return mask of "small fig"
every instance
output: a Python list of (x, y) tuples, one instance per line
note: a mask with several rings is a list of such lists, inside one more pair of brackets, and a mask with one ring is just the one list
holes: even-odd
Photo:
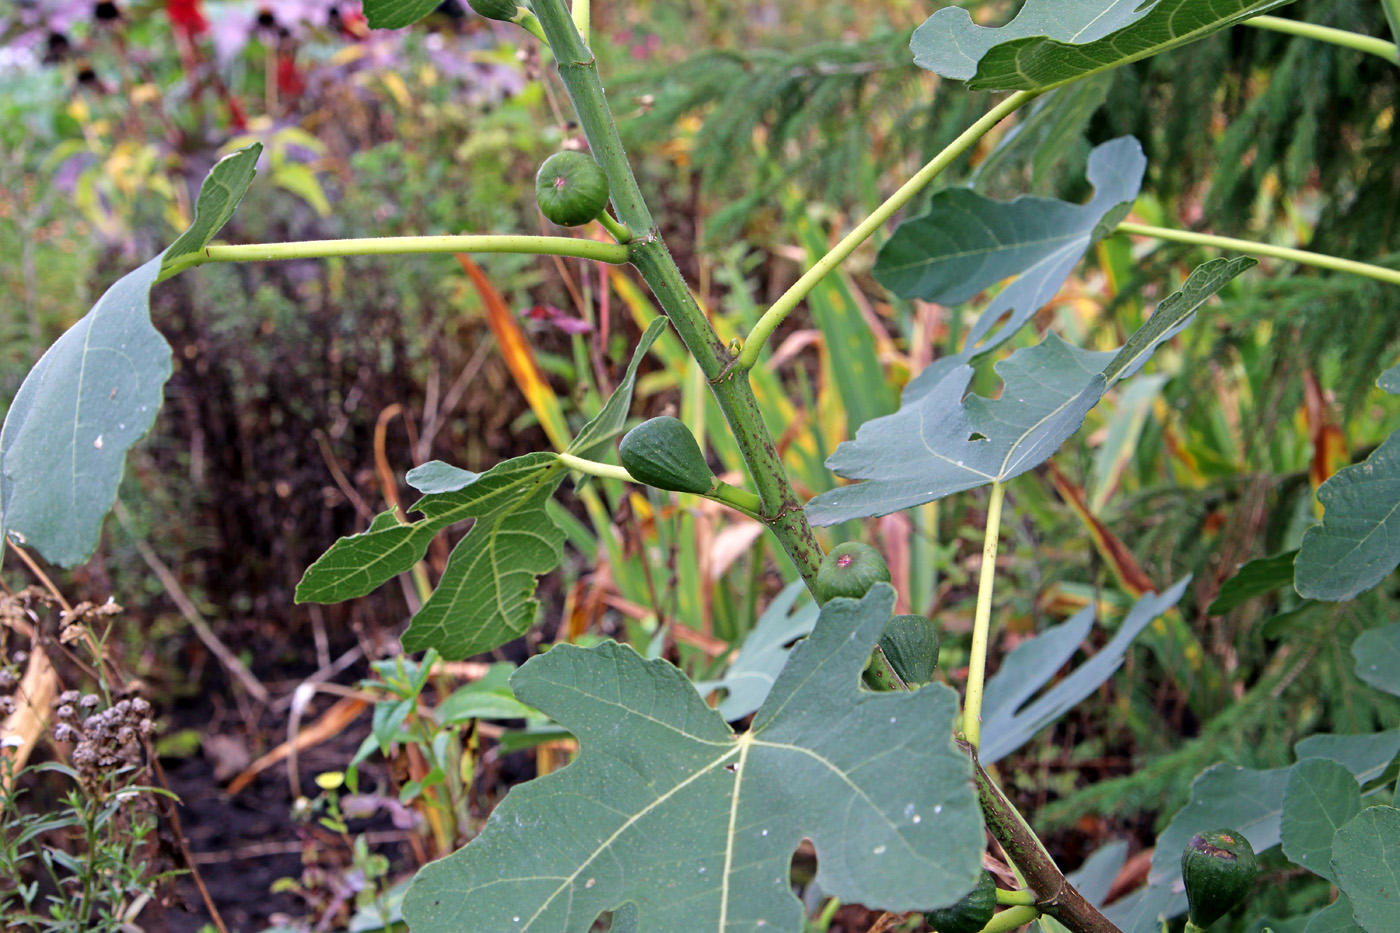
[(512, 21), (518, 12), (518, 4), (513, 0), (467, 0), (468, 5), (475, 12), (485, 18), (502, 21)]
[(606, 206), (609, 196), (609, 184), (605, 171), (590, 155), (575, 151), (563, 151), (550, 156), (541, 166), (536, 177), (536, 198), (540, 210), (551, 222), (564, 226), (578, 226), (596, 219)]
[(926, 922), (938, 933), (978, 933), (988, 924), (994, 915), (997, 901), (995, 881), (989, 872), (983, 871), (972, 891), (957, 903), (950, 907), (925, 913)]
[(661, 489), (705, 495), (712, 490), (716, 481), (693, 435), (683, 422), (673, 417), (663, 416), (642, 423), (625, 435), (619, 446), (619, 456), (625, 468), (638, 481)]
[(889, 582), (891, 578), (888, 567), (879, 552), (869, 545), (858, 542), (848, 542), (836, 546), (825, 556), (818, 569), (814, 584), (814, 594), (818, 604), (823, 605), (832, 599), (843, 597), (861, 599), (877, 582)]
[(1191, 923), (1201, 930), (1206, 929), (1235, 907), (1250, 891), (1257, 871), (1256, 856), (1249, 841), (1239, 832), (1226, 829), (1198, 833), (1191, 838), (1182, 854), (1182, 873), (1189, 904), (1189, 918)]
[(930, 681), (937, 664), (940, 644), (940, 633), (935, 623), (920, 615), (895, 615), (885, 626), (879, 640), (879, 645), (890, 665), (904, 683), (911, 686), (925, 684)]

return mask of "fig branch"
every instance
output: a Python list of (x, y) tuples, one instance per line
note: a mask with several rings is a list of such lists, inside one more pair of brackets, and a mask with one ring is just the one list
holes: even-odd
[(1029, 889), (1035, 896), (1034, 908), (1055, 919), (1075, 933), (1121, 933), (1118, 927), (1105, 917), (1068, 881), (1045, 849), (1038, 837), (979, 763), (976, 746), (960, 741), (959, 745), (971, 758), (976, 789), (987, 827), (1022, 874)]
[(210, 245), (162, 272), (158, 281), (163, 281), (181, 272), (207, 263), (287, 260), (355, 256), (455, 253), (509, 253), (566, 256), (620, 264), (628, 261), (628, 248), (621, 244), (599, 242), (582, 238), (510, 235), (458, 235), (454, 236), (419, 236), (320, 240), (266, 244), (228, 245)]
[(1113, 231), (1119, 234), (1149, 237), (1168, 241), (1237, 251), (1249, 255), (1264, 256), (1329, 270), (1353, 274), (1400, 286), (1400, 271), (1376, 265), (1303, 250), (1277, 246), (1246, 240), (1122, 221)]
[(1006, 117), (1035, 98), (1039, 92), (1022, 91), (1011, 95), (970, 126), (921, 169), (820, 259), (765, 311), (746, 339), (741, 353), (732, 365), (735, 370), (748, 371), (755, 366), (762, 348), (777, 327), (825, 277), (835, 270), (860, 244), (864, 242), (957, 158)]
[(536, 0), (535, 12), (552, 50), (561, 79), (569, 95), (593, 155), (607, 175), (616, 218), (633, 236), (625, 246), (631, 259), (701, 369), (733, 433), (762, 503), (758, 517), (773, 531), (807, 585), (811, 587), (823, 554), (796, 494), (788, 480), (775, 443), (765, 424), (748, 380), (724, 375), (732, 356), (709, 323), (672, 258), (645, 203), (624, 150), (597, 71), (597, 64), (562, 0)]

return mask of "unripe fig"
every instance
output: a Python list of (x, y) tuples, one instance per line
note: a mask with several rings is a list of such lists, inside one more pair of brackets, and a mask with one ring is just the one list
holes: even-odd
[(536, 177), (536, 198), (541, 211), (551, 222), (564, 226), (578, 226), (596, 219), (606, 206), (609, 196), (609, 184), (605, 171), (590, 155), (575, 151), (563, 151), (550, 156), (541, 166)]
[(891, 578), (888, 567), (878, 551), (869, 545), (858, 542), (848, 542), (836, 546), (824, 558), (815, 577), (814, 594), (818, 604), (823, 605), (832, 599), (842, 597), (860, 599), (877, 582), (889, 582)]
[(995, 881), (989, 872), (983, 871), (972, 891), (957, 903), (950, 907), (925, 913), (926, 922), (938, 933), (977, 933), (985, 927), (994, 915), (997, 901)]
[(1196, 833), (1189, 841), (1182, 855), (1182, 873), (1189, 904), (1189, 918), (1192, 924), (1203, 930), (1209, 927), (1236, 906), (1250, 892), (1257, 870), (1255, 854), (1249, 841), (1239, 832), (1227, 829)]
[(511, 21), (518, 14), (518, 4), (513, 0), (466, 0), (473, 11), (486, 18), (503, 21)]
[(709, 493), (714, 486), (715, 479), (693, 435), (683, 422), (673, 417), (663, 416), (642, 423), (625, 435), (619, 446), (619, 456), (626, 469), (637, 481), (665, 490), (702, 494)]
[(879, 645), (894, 671), (904, 683), (911, 686), (925, 684), (930, 681), (938, 660), (940, 641), (940, 633), (935, 623), (920, 615), (895, 615), (885, 626), (879, 640)]

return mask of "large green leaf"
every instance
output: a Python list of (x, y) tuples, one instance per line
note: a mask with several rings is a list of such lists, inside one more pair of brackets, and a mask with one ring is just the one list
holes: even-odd
[(918, 397), (907, 392), (899, 412), (864, 424), (853, 441), (841, 444), (826, 464), (839, 475), (868, 482), (837, 488), (814, 498), (806, 507), (811, 522), (821, 525), (893, 512), (993, 482), (1004, 482), (1044, 462), (1080, 425), (1111, 383), (1140, 369), (1159, 343), (1176, 332), (1208, 298), (1255, 261), (1214, 259), (1195, 270), (1181, 289), (1162, 302), (1153, 315), (1117, 354), (1076, 349), (1053, 335), (1037, 346), (1022, 350), (995, 365), (1006, 385), (999, 400), (965, 396), (974, 371), (966, 362), (955, 367), (927, 392)]
[(813, 601), (803, 599), (801, 607), (793, 608), (808, 590), (800, 579), (788, 585), (772, 600), (744, 641), (739, 654), (725, 672), (723, 679), (696, 685), (704, 695), (714, 690), (725, 690), (725, 695), (716, 708), (727, 721), (737, 721), (760, 707), (787, 661), (793, 643), (811, 632), (817, 617), (817, 607)]
[(1357, 638), (1352, 647), (1352, 653), (1356, 661), (1356, 672), (1358, 677), (1375, 688), (1394, 695), (1400, 695), (1400, 623), (1393, 623), (1381, 628), (1368, 631)]
[(364, 0), (363, 9), (369, 26), (376, 29), (396, 29), (408, 26), (431, 13), (440, 5), (440, 0)]
[(18, 391), (0, 432), (0, 525), (17, 543), (30, 545), (54, 563), (70, 567), (84, 561), (95, 551), (103, 519), (113, 506), (127, 451), (151, 428), (163, 398), (163, 388), (172, 371), (170, 346), (150, 322), (149, 291), (158, 280), (188, 264), (185, 260), (203, 248), (226, 221), (254, 177), (261, 144), (254, 144), (217, 162), (200, 188), (192, 226), (158, 257), (118, 280), (37, 362)]
[(1116, 673), (1130, 645), (1146, 626), (1177, 604), (1191, 578), (1187, 576), (1160, 595), (1150, 593), (1139, 599), (1123, 620), (1116, 634), (1106, 645), (1040, 697), (1028, 703), (1031, 697), (1054, 677), (1087, 636), (1095, 618), (1092, 606), (1067, 621), (1021, 644), (1007, 656), (995, 676), (986, 685), (982, 711), (984, 741), (978, 756), (985, 765), (995, 762), (1018, 749), (1041, 730), (1055, 722)]
[(1325, 758), (1314, 758), (1301, 761), (1294, 766), (1285, 790), (1281, 827), (1281, 840), (1284, 853), (1293, 863), (1335, 882), (1330, 863), (1334, 834), (1361, 810), (1360, 786), (1353, 774), (1341, 764)]
[[(952, 305), (968, 300), (996, 282), (1015, 277), (995, 296), (966, 337), (966, 350), (984, 353), (1009, 338), (1059, 291), (1060, 287), (1092, 243), (1112, 230), (1137, 197), (1146, 164), (1139, 142), (1128, 136), (1097, 146), (1090, 155), (1086, 176), (1096, 191), (1089, 203), (1081, 205), (1054, 199), (1024, 196), (1008, 203), (991, 199), (966, 188), (949, 188), (935, 193), (927, 213), (902, 224), (881, 250), (873, 272), (881, 284), (901, 296)], [(984, 340), (993, 326), (1009, 312), (1010, 318), (996, 334)], [(930, 385), (931, 373), (910, 386), (912, 393)]]
[(563, 533), (545, 511), (545, 504), (567, 472), (554, 453), (536, 453), (504, 461), (481, 475), (458, 470), (458, 482), (451, 482), (452, 468), (436, 462), (409, 473), (409, 484), (423, 482), (426, 493), (411, 509), (424, 515), (416, 522), (400, 523), (392, 509), (376, 517), (366, 532), (340, 539), (306, 571), (295, 592), (297, 602), (329, 603), (362, 596), (420, 561), (433, 537), (445, 528), (471, 517), (477, 520), (467, 535), (455, 547), (436, 589), (413, 619), (402, 640), (407, 651), (435, 648), (446, 658), (457, 659), (492, 649), (524, 633), (534, 621), (537, 603), (533, 596), (538, 575), (554, 569), (562, 558)]
[[(1347, 600), (1377, 585), (1400, 564), (1400, 430), (1392, 434), (1362, 463), (1338, 471), (1319, 488), (1317, 495), (1325, 510), (1322, 522), (1305, 531), (1295, 566), (1295, 588), (1305, 597), (1331, 601)], [(1377, 384), (1387, 392), (1400, 395), (1400, 366), (1384, 372)]]
[(564, 770), (512, 789), (475, 841), (457, 853), (420, 870), (403, 907), (414, 933), (457, 933), (462, 930), (583, 932), (601, 913), (629, 902), (638, 906), (638, 929), (683, 933), (765, 930), (800, 933), (805, 917), (788, 881), (792, 853), (805, 836), (817, 847), (819, 888), (841, 899), (899, 911), (950, 904), (970, 888), (980, 868), (983, 833), (966, 758), (950, 742), (957, 698), (941, 684), (906, 693), (872, 693), (858, 689), (860, 672), (894, 606), (894, 589), (880, 583), (861, 601), (838, 599), (826, 604), (813, 634), (797, 646), (748, 732), (736, 735), (676, 668), (610, 642), (588, 650), (561, 645), (525, 664), (511, 681), (519, 699), (553, 716), (579, 739), (580, 755)]
[(936, 12), (916, 30), (910, 42), (916, 64), (944, 76), (964, 80), (973, 88), (1001, 90), (1041, 90), (1188, 44), (1248, 18), (1288, 4), (1293, 0), (1140, 0), (1029, 0), (1008, 25), (997, 28), (977, 26), (966, 10), (952, 6)]
[(1392, 933), (1400, 929), (1400, 808), (1379, 806), (1365, 809), (1338, 831), (1332, 848), (1332, 866), (1339, 888), (1351, 902), (1355, 921), (1368, 933)]

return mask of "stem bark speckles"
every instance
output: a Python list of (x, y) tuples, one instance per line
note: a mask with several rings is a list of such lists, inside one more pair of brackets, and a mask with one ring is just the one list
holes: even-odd
[(960, 740), (959, 745), (971, 758), (978, 797), (987, 828), (1004, 848), (1008, 856), (1021, 872), (1028, 887), (1036, 896), (1035, 908), (1059, 921), (1078, 933), (1123, 933), (1120, 929), (1105, 917), (1065, 878), (1037, 836), (980, 764), (975, 746)]

